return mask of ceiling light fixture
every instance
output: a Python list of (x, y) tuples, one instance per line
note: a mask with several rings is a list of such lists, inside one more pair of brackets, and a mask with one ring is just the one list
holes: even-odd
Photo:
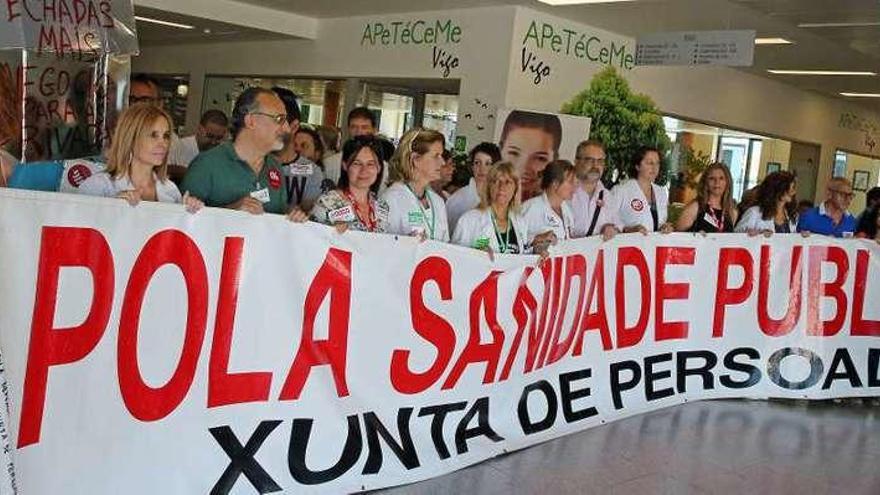
[(880, 94), (874, 93), (856, 93), (842, 92), (839, 94), (846, 97), (867, 98), (880, 98)]
[(167, 21), (156, 19), (140, 16), (135, 16), (136, 20), (155, 24), (189, 30), (194, 29), (194, 26)]
[(784, 45), (793, 44), (793, 42), (789, 40), (783, 38), (775, 37), (770, 37), (766, 38), (755, 38), (755, 45)]
[(598, 4), (608, 3), (631, 2), (637, 0), (539, 0), (539, 2), (555, 6), (571, 5), (584, 4)]
[(833, 22), (811, 23), (801, 23), (797, 25), (800, 28), (834, 28), (857, 27), (873, 27), (880, 26), (880, 22), (867, 21), (865, 22)]
[(785, 75), (801, 75), (824, 76), (876, 76), (878, 73), (866, 71), (840, 71), (818, 70), (781, 70), (771, 69), (767, 71), (772, 74)]

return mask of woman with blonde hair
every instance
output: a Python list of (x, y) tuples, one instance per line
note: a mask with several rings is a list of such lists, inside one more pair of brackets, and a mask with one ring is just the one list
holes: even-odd
[(520, 214), (519, 175), (511, 162), (501, 162), (492, 167), (488, 172), (484, 185), (480, 190), (480, 202), (478, 207), (465, 213), (458, 221), (453, 236), (453, 243), (484, 250), (490, 253), (517, 254), (524, 254), (527, 233), (525, 224)]
[(439, 179), (444, 161), (442, 156), (445, 145), (444, 135), (436, 131), (417, 128), (409, 131), (403, 136), (391, 162), (391, 185), (382, 193), (382, 198), (389, 206), (389, 224), (388, 233), (449, 242), (450, 236), (444, 200), (430, 188), (430, 183)]
[(697, 188), (697, 197), (684, 208), (676, 224), (676, 231), (680, 232), (709, 233), (732, 233), (737, 220), (738, 214), (732, 198), (732, 178), (728, 168), (724, 163), (714, 162), (701, 174)]
[(189, 211), (194, 212), (205, 205), (198, 199), (187, 195), (182, 197), (178, 188), (168, 177), (167, 157), (170, 145), (172, 121), (169, 115), (163, 110), (155, 106), (144, 103), (131, 105), (120, 116), (113, 135), (112, 143), (107, 155), (107, 166), (105, 170), (86, 179), (78, 188), (78, 193), (95, 196), (114, 197), (126, 200), (133, 206), (142, 201), (153, 201), (175, 203), (184, 203)]

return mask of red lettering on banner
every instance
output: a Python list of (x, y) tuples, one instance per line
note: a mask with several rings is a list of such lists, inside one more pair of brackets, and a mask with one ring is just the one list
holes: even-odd
[[(650, 315), (651, 299), (651, 288), (650, 277), (646, 258), (638, 247), (621, 247), (618, 251), (618, 258), (615, 294), (617, 333), (617, 348), (624, 348), (636, 345), (643, 339)], [(638, 321), (631, 327), (626, 327), (626, 305), (627, 295), (625, 277), (625, 267), (635, 268), (639, 277), (640, 298), (641, 304)]]
[(7, 22), (11, 21), (21, 16), (21, 13), (14, 10), (15, 6), (20, 3), (20, 0), (6, 0), (7, 8)]
[[(587, 313), (582, 320), (574, 345), (573, 356), (580, 356), (583, 352), (583, 340), (586, 332), (592, 330), (598, 330), (601, 338), (603, 349), (608, 350), (612, 349), (613, 345), (605, 307), (604, 251), (600, 249), (595, 264), (585, 305), (583, 311)], [(598, 302), (596, 312), (590, 312), (594, 299)]]
[(422, 295), (425, 284), (430, 281), (434, 281), (439, 289), (441, 301), (450, 301), (452, 297), (451, 281), (452, 277), (452, 268), (448, 261), (437, 256), (427, 258), (419, 263), (414, 272), (410, 284), (410, 310), (412, 326), (415, 332), (436, 348), (437, 356), (434, 362), (428, 369), (421, 373), (412, 371), (408, 364), (411, 350), (395, 349), (392, 354), (390, 369), (390, 379), (395, 390), (404, 394), (416, 394), (428, 389), (439, 380), (451, 359), (454, 351), (456, 338), (454, 329), (448, 322), (425, 306)]
[[(842, 288), (847, 276), (849, 268), (849, 262), (845, 250), (835, 246), (811, 246), (809, 250), (807, 334), (815, 336), (832, 336), (837, 334), (842, 327), (846, 317), (847, 309), (847, 297)], [(820, 310), (823, 297), (829, 297), (835, 300), (836, 305), (834, 317), (830, 320), (821, 320)], [(825, 283), (821, 281), (822, 264), (826, 262), (834, 263), (836, 270), (836, 275), (833, 281)]]
[(664, 317), (665, 311), (665, 302), (672, 300), (687, 300), (689, 296), (689, 283), (666, 283), (666, 268), (670, 265), (682, 265), (693, 266), (695, 257), (696, 248), (658, 247), (656, 253), (655, 322), (655, 339), (658, 341), (680, 339), (685, 339), (688, 335), (688, 323), (683, 321), (673, 322), (667, 322)]
[(251, 372), (229, 373), (228, 369), (238, 297), (241, 264), (244, 245), (244, 238), (231, 237), (226, 239), (221, 271), (213, 340), (209, 364), (209, 373), (207, 407), (211, 408), (231, 404), (268, 401), (272, 377), (272, 372)]
[[(112, 306), (114, 287), (114, 273), (112, 253), (106, 239), (95, 229), (60, 227), (44, 227), (42, 231), (41, 244), (30, 339), (24, 384), (18, 443), (19, 448), (39, 442), (44, 409), (49, 367), (72, 363), (82, 359), (91, 352), (100, 340), (107, 326)], [(89, 311), (84, 321), (79, 326), (64, 328), (54, 328), (59, 273), (63, 267), (84, 267), (92, 274), (93, 294)]]
[[(295, 358), (280, 394), (279, 400), (295, 400), (299, 398), (303, 388), (314, 366), (330, 365), (338, 397), (349, 396), (346, 376), (347, 340), (349, 329), (351, 298), (351, 275), (352, 253), (334, 248), (330, 248), (307, 293), (304, 305), (304, 318), (301, 335), (301, 341)], [(314, 326), (318, 311), (329, 294), (330, 300), (328, 311), (329, 317), (328, 340), (314, 340)]]
[[(586, 277), (587, 263), (585, 258), (581, 255), (573, 255), (566, 258), (566, 269), (564, 286), (561, 301), (561, 313), (557, 322), (553, 340), (554, 344), (547, 363), (552, 364), (558, 361), (568, 353), (576, 336), (579, 332), (580, 321), (584, 306), (580, 303), (584, 298), (587, 282)], [(572, 282), (574, 278), (579, 278), (579, 291), (575, 300), (577, 301), (574, 318), (565, 341), (559, 342), (560, 330), (565, 318), (565, 311), (568, 305)]]
[(552, 266), (552, 285), (545, 288), (545, 301), (549, 301), (549, 305), (544, 305), (544, 320), (543, 341), (538, 355), (537, 368), (539, 369), (544, 366), (551, 343), (555, 339), (559, 332), (557, 321), (561, 311), (564, 312), (564, 309), (560, 309), (560, 300), (562, 280), (562, 274), (564, 259), (560, 257), (549, 259), (548, 264)]
[(771, 273), (771, 246), (765, 244), (761, 249), (758, 300), (758, 321), (761, 331), (768, 336), (781, 336), (786, 335), (793, 331), (800, 317), (802, 293), (802, 273), (801, 262), (803, 247), (795, 245), (792, 252), (789, 287), (789, 302), (787, 311), (781, 319), (773, 319), (769, 314), (769, 281)]
[[(124, 403), (132, 416), (142, 421), (154, 421), (167, 417), (183, 400), (191, 388), (205, 336), (208, 307), (208, 279), (206, 267), (198, 246), (185, 233), (175, 230), (165, 230), (154, 235), (149, 239), (135, 262), (127, 285), (121, 310), (117, 351), (117, 364), (120, 390)], [(163, 386), (152, 387), (143, 380), (138, 361), (138, 340), (141, 312), (148, 285), (159, 268), (169, 264), (177, 266), (182, 273), (187, 291), (187, 315), (182, 353), (172, 376)]]
[[(719, 249), (718, 280), (716, 290), (713, 325), (713, 338), (723, 337), (726, 311), (727, 306), (743, 304), (749, 297), (753, 289), (753, 259), (749, 251), (744, 248), (725, 248)], [(729, 287), (729, 271), (732, 266), (740, 266), (744, 272), (744, 279), (742, 285), (736, 288)]]
[[(518, 353), (527, 325), (529, 326), (528, 348), (526, 362), (534, 361), (534, 356), (537, 352), (537, 347), (541, 337), (537, 335), (537, 321), (539, 317), (537, 309), (537, 300), (529, 288), (526, 282), (534, 271), (533, 267), (525, 267), (512, 308), (513, 314), (517, 324), (517, 329), (500, 377), (501, 382), (506, 380), (509, 376), (514, 361)], [(544, 276), (545, 286), (548, 282), (549, 272), (546, 262), (541, 269)]]
[(853, 312), (851, 326), (851, 335), (856, 336), (863, 336), (880, 337), (880, 321), (875, 320), (864, 319), (864, 307), (866, 287), (868, 279), (868, 272), (870, 265), (870, 251), (859, 249), (857, 255), (855, 277), (853, 296)]
[[(494, 379), (500, 359), (504, 341), (504, 332), (497, 320), (497, 289), (499, 272), (492, 272), (472, 293), (470, 298), (469, 309), (470, 335), (466, 345), (441, 388), (445, 390), (454, 388), (467, 366), (482, 362), (486, 364), (483, 380), (484, 384), (491, 383)], [(489, 343), (482, 343), (480, 337), (481, 324), (480, 313), (482, 307), (492, 338)]]

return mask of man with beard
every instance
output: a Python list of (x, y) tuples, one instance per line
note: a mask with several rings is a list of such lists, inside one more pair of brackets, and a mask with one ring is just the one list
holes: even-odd
[(249, 88), (238, 97), (234, 106), (232, 118), (233, 141), (223, 143), (201, 154), (191, 163), (180, 189), (204, 200), (206, 206), (230, 208), (257, 214), (265, 212), (284, 214), (287, 210), (287, 192), (282, 170), (271, 152), (281, 150), (284, 146), (284, 136), (289, 134), (290, 127), (284, 104), (274, 91), (263, 88)]
[(612, 238), (619, 230), (614, 209), (605, 206), (613, 203), (611, 199), (611, 191), (606, 189), (601, 179), (604, 173), (606, 164), (606, 152), (603, 144), (596, 140), (588, 140), (580, 143), (576, 149), (575, 170), (579, 184), (571, 201), (574, 217), (572, 232), (574, 237), (583, 237), (601, 234), (606, 240)]

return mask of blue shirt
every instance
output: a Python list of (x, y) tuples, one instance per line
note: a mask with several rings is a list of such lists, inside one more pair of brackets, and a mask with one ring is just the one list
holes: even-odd
[(808, 231), (817, 234), (838, 237), (842, 237), (844, 232), (855, 233), (857, 229), (857, 223), (855, 217), (846, 211), (839, 224), (835, 225), (831, 217), (827, 214), (824, 201), (820, 205), (809, 210), (800, 217), (798, 224), (798, 232)]

